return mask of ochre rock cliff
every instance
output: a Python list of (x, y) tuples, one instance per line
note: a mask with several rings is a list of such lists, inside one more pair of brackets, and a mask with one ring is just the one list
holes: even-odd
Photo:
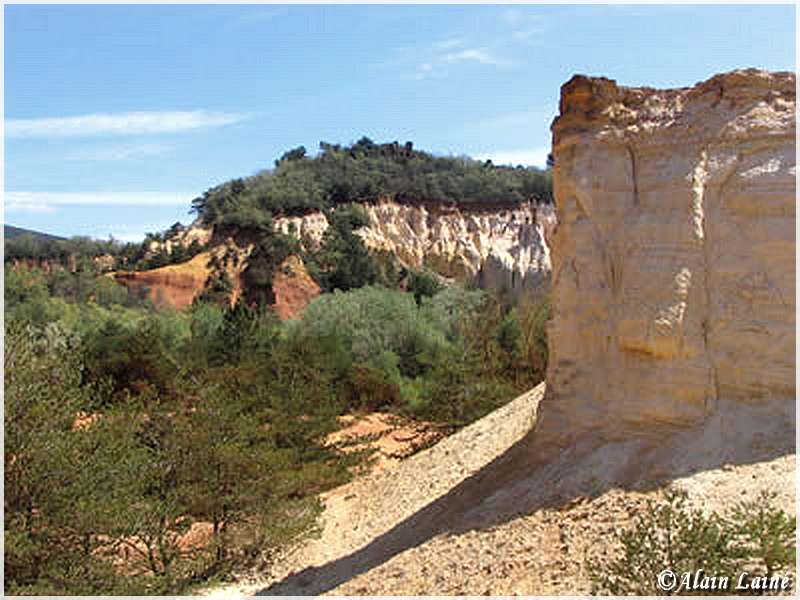
[[(426, 267), (447, 279), (476, 284), (482, 288), (504, 292), (515, 298), (539, 296), (549, 288), (550, 260), (547, 238), (555, 227), (555, 213), (552, 205), (487, 206), (466, 209), (438, 203), (405, 204), (383, 199), (378, 204), (361, 204), (371, 223), (356, 232), (370, 250), (393, 253), (404, 266), (414, 268)], [(215, 240), (212, 231), (196, 222), (164, 242), (153, 242), (151, 252), (163, 247), (168, 253), (176, 245), (189, 246), (194, 240), (201, 244), (211, 243), (213, 249), (186, 263), (147, 271), (115, 274), (116, 280), (130, 287), (143, 288), (157, 306), (179, 308), (187, 307), (201, 291), (210, 273), (205, 265), (212, 254), (223, 255), (226, 247), (236, 248), (242, 262), (229, 275), (236, 285), (235, 298), (241, 293), (241, 271), (252, 246), (242, 248), (228, 236)], [(280, 270), (273, 289), (276, 299), (275, 309), (281, 317), (293, 316), (321, 291), (296, 258)], [(329, 225), (324, 212), (313, 212), (306, 215), (276, 218), (274, 223), (277, 230), (298, 237), (305, 246), (319, 246)]]
[(273, 309), (280, 319), (285, 319), (295, 318), (304, 307), (321, 293), (320, 287), (308, 273), (302, 260), (295, 256), (289, 256), (277, 271), (273, 279), (272, 290), (274, 297)]
[(202, 252), (187, 262), (144, 271), (134, 271), (130, 272), (118, 271), (112, 274), (116, 281), (137, 292), (144, 295), (158, 308), (174, 308), (181, 309), (191, 305), (195, 297), (201, 293), (211, 272), (207, 265), (211, 256), (211, 252)]
[(718, 75), (691, 88), (664, 90), (619, 87), (612, 79), (575, 76), (561, 88), (560, 114), (553, 124), (554, 181), (558, 223), (552, 246), (552, 319), (549, 332), (550, 358), (547, 395), (542, 404), (538, 431), (547, 434), (596, 430), (611, 438), (697, 423), (731, 405), (756, 415), (767, 405), (786, 411), (784, 417), (770, 412), (772, 422), (785, 418), (793, 436), (795, 377), (795, 74), (742, 70)]
[[(233, 305), (242, 295), (244, 291), (242, 275), (251, 247), (240, 248), (231, 242), (218, 246), (210, 251), (200, 253), (187, 262), (144, 271), (134, 272), (119, 271), (112, 274), (116, 281), (144, 295), (158, 308), (183, 309), (189, 307), (204, 290), (213, 270), (208, 265), (214, 255), (219, 259), (232, 250), (237, 253), (237, 261), (226, 261), (225, 271), (233, 285), (230, 301)], [(319, 286), (309, 275), (300, 259), (290, 255), (278, 268), (273, 281), (272, 289), (273, 299), (271, 307), (281, 319), (294, 318), (302, 308), (321, 293)]]

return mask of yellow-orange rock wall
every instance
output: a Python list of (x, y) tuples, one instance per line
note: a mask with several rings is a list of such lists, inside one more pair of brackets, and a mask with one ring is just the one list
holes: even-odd
[(555, 432), (594, 429), (613, 435), (641, 431), (651, 425), (685, 425), (697, 423), (713, 413), (721, 400), (748, 403), (795, 402), (795, 75), (745, 70), (719, 75), (690, 89), (662, 90), (618, 87), (612, 80), (577, 76), (562, 87), (560, 115), (553, 124), (554, 182), (558, 224), (551, 247), (553, 316), (549, 333), (550, 357), (547, 398), (543, 401), (541, 429)]

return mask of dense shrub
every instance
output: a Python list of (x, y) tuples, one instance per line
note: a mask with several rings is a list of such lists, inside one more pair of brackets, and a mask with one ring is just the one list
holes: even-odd
[[(312, 530), (318, 510), (316, 494), (347, 480), (355, 456), (341, 457), (336, 450), (321, 445), (322, 438), (335, 427), (335, 413), (310, 397), (304, 402), (289, 402), (262, 369), (250, 369), (247, 363), (199, 369), (185, 376), (180, 370), (173, 371), (172, 396), (165, 396), (153, 385), (129, 395), (127, 404), (103, 405), (102, 379), (109, 375), (89, 372), (88, 383), (82, 373), (80, 340), (52, 323), (44, 330), (14, 319), (6, 331), (5, 586), (11, 593), (128, 594), (180, 592), (194, 582), (254, 560)], [(198, 520), (212, 525), (211, 543), (199, 548), (183, 548), (178, 539)], [(163, 327), (151, 330), (163, 352), (172, 344)], [(109, 355), (106, 370), (120, 363), (118, 346)], [(77, 427), (80, 418), (100, 408), (100, 412)], [(115, 568), (114, 560), (125, 555), (125, 569)], [(257, 338), (259, 328), (241, 326)], [(116, 343), (118, 330), (107, 335)]]
[(387, 352), (403, 355), (412, 352), (433, 351), (434, 347), (441, 342), (441, 336), (434, 326), (422, 317), (412, 296), (406, 293), (373, 286), (366, 286), (346, 293), (336, 292), (320, 296), (307, 306), (303, 312), (301, 320), (289, 326), (289, 334), (308, 341), (338, 337), (355, 362), (367, 363)]
[(345, 293), (337, 292), (321, 296), (306, 307), (300, 320), (287, 325), (287, 338), (293, 345), (328, 348), (320, 369), (330, 368), (332, 381), (344, 382), (337, 394), (345, 408), (358, 409), (384, 407), (414, 416), (459, 426), (475, 420), (541, 380), (545, 372), (527, 362), (529, 354), (542, 351), (538, 344), (544, 336), (544, 319), (527, 318), (527, 313), (546, 314), (540, 307), (525, 310), (521, 319), (516, 308), (510, 311), (482, 291), (448, 287), (418, 305), (412, 294), (375, 286), (368, 286)]

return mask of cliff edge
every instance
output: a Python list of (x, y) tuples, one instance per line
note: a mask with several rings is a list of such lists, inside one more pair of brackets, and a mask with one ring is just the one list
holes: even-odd
[(541, 432), (573, 437), (588, 429), (614, 438), (700, 423), (732, 405), (772, 419), (784, 417), (794, 440), (795, 352), (795, 78), (793, 73), (772, 73), (750, 69), (721, 74), (691, 88), (665, 90), (620, 87), (611, 79), (575, 76), (561, 88), (560, 114), (553, 124), (554, 183), (559, 225), (553, 239), (553, 316), (549, 332), (550, 358), (547, 395), (542, 404)]

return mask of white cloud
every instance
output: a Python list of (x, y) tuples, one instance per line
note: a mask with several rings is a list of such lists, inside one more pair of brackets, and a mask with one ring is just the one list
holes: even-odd
[(474, 157), (480, 160), (491, 160), (496, 165), (510, 165), (515, 166), (519, 165), (534, 166), (543, 168), (546, 166), (547, 156), (550, 152), (550, 147), (539, 147), (535, 148), (508, 151), (496, 151), (479, 154)]
[(441, 57), (441, 60), (446, 63), (465, 62), (476, 62), (483, 65), (502, 66), (507, 66), (511, 63), (503, 59), (498, 58), (491, 54), (488, 50), (479, 48), (472, 48), (448, 53)]
[(496, 56), (486, 48), (466, 48), (458, 51), (445, 52), (418, 66), (414, 78), (420, 80), (435, 76), (442, 77), (447, 75), (448, 66), (460, 63), (476, 63), (481, 65), (499, 67), (506, 67), (511, 66), (512, 62)]
[(5, 122), (5, 131), (7, 136), (24, 138), (39, 137), (70, 137), (108, 135), (125, 135), (173, 133), (235, 124), (247, 118), (247, 115), (196, 110), (196, 111), (110, 113), (104, 114), (93, 114), (71, 117), (38, 118), (30, 119), (10, 119)]
[(30, 200), (23, 202), (10, 202), (6, 201), (4, 204), (4, 210), (7, 212), (44, 214), (56, 212), (53, 206), (34, 200)]
[(4, 195), (4, 209), (9, 212), (52, 212), (59, 207), (74, 205), (109, 206), (152, 206), (179, 205), (188, 207), (191, 200), (195, 195), (190, 193), (156, 192), (42, 192), (20, 191), (6, 191)]
[(163, 155), (173, 150), (172, 146), (166, 144), (156, 143), (143, 143), (141, 144), (123, 144), (98, 146), (81, 149), (66, 155), (64, 158), (71, 161), (117, 161)]

